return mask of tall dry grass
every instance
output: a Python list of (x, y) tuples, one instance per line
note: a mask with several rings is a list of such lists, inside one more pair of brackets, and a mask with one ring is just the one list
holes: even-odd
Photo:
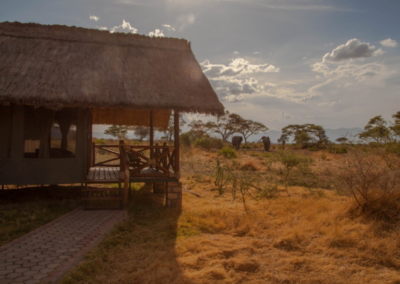
[[(182, 167), (189, 170), (182, 180), (185, 188), (200, 194), (199, 198), (185, 191), (183, 211), (179, 213), (162, 207), (160, 197), (149, 193), (148, 189), (144, 188), (136, 192), (130, 203), (129, 220), (115, 229), (100, 246), (93, 250), (81, 264), (64, 279), (63, 283), (387, 283), (400, 284), (400, 223), (394, 222), (389, 226), (382, 226), (381, 218), (373, 218), (359, 210), (355, 199), (336, 188), (329, 190), (320, 189), (324, 194), (314, 194), (302, 186), (290, 186), (291, 196), (287, 196), (279, 177), (279, 165), (269, 165), (258, 155), (252, 155), (250, 151), (238, 151), (238, 165), (253, 164), (266, 179), (278, 183), (277, 197), (271, 199), (259, 198), (247, 200), (248, 211), (244, 211), (240, 199), (233, 200), (230, 195), (218, 196), (218, 191), (210, 176), (216, 157), (215, 153), (196, 150), (183, 158)], [(328, 156), (318, 161), (313, 169), (319, 177), (331, 174), (331, 179), (337, 179), (336, 170), (349, 156)]]

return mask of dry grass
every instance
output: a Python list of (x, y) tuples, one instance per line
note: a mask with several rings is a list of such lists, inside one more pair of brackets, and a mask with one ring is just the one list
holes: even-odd
[[(63, 283), (329, 283), (400, 283), (400, 225), (395, 223), (384, 228), (379, 220), (374, 220), (356, 210), (354, 201), (348, 196), (340, 195), (334, 190), (323, 190), (324, 195), (316, 195), (299, 186), (292, 186), (290, 198), (283, 191), (283, 187), (279, 186), (278, 198), (272, 199), (247, 200), (249, 211), (245, 212), (240, 200), (233, 201), (228, 194), (216, 198), (217, 192), (209, 174), (215, 162), (216, 154), (187, 150), (191, 153), (183, 153), (182, 167), (188, 170), (182, 181), (187, 188), (201, 194), (201, 199), (184, 191), (184, 205), (181, 213), (162, 208), (160, 197), (149, 193), (149, 188), (143, 188), (135, 194), (129, 206), (130, 219), (118, 227), (74, 270), (64, 279)], [(260, 155), (251, 155), (252, 151), (239, 151), (239, 161), (261, 167)], [(318, 160), (319, 173), (326, 173), (323, 167), (342, 162), (340, 157), (327, 155), (327, 158)], [(265, 167), (258, 170), (270, 175), (277, 175), (277, 170), (273, 167), (268, 172)]]

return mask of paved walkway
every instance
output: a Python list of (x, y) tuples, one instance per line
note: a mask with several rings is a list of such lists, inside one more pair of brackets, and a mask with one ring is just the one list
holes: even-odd
[(36, 283), (57, 283), (66, 272), (80, 261), (88, 250), (101, 241), (105, 234), (111, 230), (115, 224), (123, 220), (127, 215), (125, 211), (110, 210), (88, 211), (78, 208), (43, 226), (1, 247), (0, 248), (0, 284), (19, 283), (31, 284)]

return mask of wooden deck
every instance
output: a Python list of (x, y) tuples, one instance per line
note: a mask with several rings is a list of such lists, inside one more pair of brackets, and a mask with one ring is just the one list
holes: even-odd
[[(86, 180), (82, 181), (85, 183), (118, 183), (123, 182), (123, 178), (122, 180), (119, 179), (120, 169), (119, 167), (91, 167)], [(130, 182), (165, 182), (172, 181), (170, 182), (177, 181), (175, 177), (171, 178), (159, 177), (144, 177), (136, 176), (134, 177), (130, 177)], [(154, 169), (150, 168), (145, 168), (140, 171), (140, 174), (159, 174), (160, 172)]]

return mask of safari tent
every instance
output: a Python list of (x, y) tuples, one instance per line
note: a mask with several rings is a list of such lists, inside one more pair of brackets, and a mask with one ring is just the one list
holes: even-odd
[[(125, 189), (129, 182), (142, 181), (170, 185), (171, 196), (177, 197), (179, 203), (180, 194), (171, 194), (175, 191), (179, 193), (179, 131), (175, 131), (175, 146), (154, 146), (154, 127), (166, 127), (172, 112), (177, 130), (180, 112), (216, 115), (222, 114), (224, 109), (192, 53), (190, 43), (183, 39), (167, 38), (155, 38), (134, 34), (110, 33), (106, 31), (56, 25), (27, 24), (2, 22), (0, 28), (0, 184), (29, 185), (77, 183), (87, 183), (102, 177), (104, 182), (124, 181)], [(145, 146), (119, 145), (118, 158), (120, 162), (118, 167), (94, 167), (94, 145), (92, 141), (92, 124), (136, 125), (149, 126), (151, 130), (149, 145)], [(144, 150), (148, 151), (150, 156), (143, 156)]]

